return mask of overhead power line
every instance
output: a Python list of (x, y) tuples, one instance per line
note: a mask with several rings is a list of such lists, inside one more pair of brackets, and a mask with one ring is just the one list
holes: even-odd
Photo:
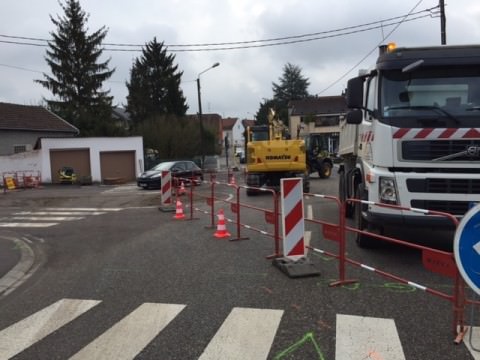
[[(419, 0), (415, 6), (411, 9), (409, 13), (404, 16), (404, 20), (400, 21), (387, 35), (383, 36), (381, 41), (378, 43), (363, 57), (353, 66), (346, 72), (336, 80), (317, 94), (317, 96), (325, 92), (331, 88), (343, 79), (350, 73), (366, 60), (373, 52), (377, 51), (378, 47), (383, 44), (385, 40), (393, 34), (398, 28), (401, 24), (407, 21), (407, 17), (411, 15), (416, 8), (423, 2), (423, 0)], [(438, 9), (438, 6), (435, 8)]]
[[(390, 18), (368, 23), (319, 32), (266, 39), (216, 43), (184, 44), (165, 44), (169, 51), (174, 52), (189, 52), (230, 50), (254, 48), (277, 46), (314, 41), (329, 38), (349, 35), (395, 25), (408, 21), (412, 21), (427, 17), (434, 17), (438, 16), (438, 6), (415, 12), (411, 12), (405, 15)], [(22, 41), (0, 40), (0, 43), (31, 46), (46, 47), (48, 46), (49, 39), (0, 34), (0, 38), (23, 40), (28, 40), (29, 42)], [(104, 51), (127, 52), (134, 52), (141, 51), (145, 44), (104, 43)], [(40, 43), (33, 43), (29, 41), (35, 41)]]

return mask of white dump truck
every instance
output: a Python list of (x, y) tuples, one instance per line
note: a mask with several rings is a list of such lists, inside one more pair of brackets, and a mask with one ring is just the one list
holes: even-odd
[[(480, 45), (400, 48), (390, 44), (381, 47), (375, 67), (369, 71), (363, 71), (359, 76), (349, 80), (347, 91), (347, 104), (350, 110), (340, 124), (339, 153), (343, 159), (339, 172), (339, 194), (342, 200), (353, 198), (379, 203), (446, 212), (461, 218), (475, 202), (480, 202)], [(443, 217), (427, 215), (417, 211), (405, 210), (400, 211), (370, 204), (347, 203), (346, 216), (354, 217), (357, 228), (381, 233), (388, 224), (428, 227), (452, 226), (452, 222)], [(357, 244), (362, 247), (372, 246), (377, 239), (356, 233)]]

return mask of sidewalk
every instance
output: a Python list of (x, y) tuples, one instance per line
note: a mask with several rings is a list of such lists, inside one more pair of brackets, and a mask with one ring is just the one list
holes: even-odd
[(13, 238), (5, 236), (0, 236), (0, 296), (5, 296), (23, 283), (32, 272), (35, 271), (32, 267), (35, 261), (35, 255), (33, 250), (25, 240)]

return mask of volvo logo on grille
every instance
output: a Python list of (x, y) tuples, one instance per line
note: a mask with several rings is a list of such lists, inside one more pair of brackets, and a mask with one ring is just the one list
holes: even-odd
[(466, 151), (465, 151), (467, 156), (472, 157), (480, 157), (480, 146), (467, 146)]

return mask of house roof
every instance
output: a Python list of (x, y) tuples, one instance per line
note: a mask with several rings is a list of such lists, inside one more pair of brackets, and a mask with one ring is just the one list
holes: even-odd
[(237, 121), (239, 119), (237, 118), (223, 118), (222, 121), (222, 126), (223, 130), (232, 130), (232, 129)]
[(18, 130), (35, 131), (56, 132), (73, 133), (77, 134), (80, 132), (77, 128), (45, 108), (41, 106), (31, 106), (6, 103), (0, 103), (0, 130)]
[(254, 126), (256, 124), (255, 120), (244, 119), (243, 121), (242, 119), (242, 125), (243, 125), (245, 129), (249, 126)]
[(344, 96), (326, 96), (324, 97), (316, 97), (308, 98), (300, 100), (293, 100), (289, 102), (289, 107), (291, 110), (291, 116), (307, 115), (330, 114), (346, 113), (347, 109), (346, 100)]

